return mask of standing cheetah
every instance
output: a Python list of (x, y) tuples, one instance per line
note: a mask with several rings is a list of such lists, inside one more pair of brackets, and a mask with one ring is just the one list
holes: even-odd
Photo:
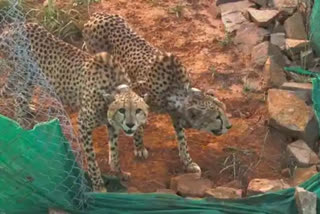
[[(37, 64), (33, 68), (22, 72), (20, 71), (22, 75), (35, 75), (40, 72), (54, 89), (57, 95), (63, 104), (75, 107), (79, 110), (78, 122), (80, 137), (85, 152), (88, 165), (88, 172), (93, 184), (94, 191), (105, 191), (104, 185), (99, 168), (96, 161), (96, 157), (92, 142), (92, 135), (93, 129), (101, 125), (107, 125), (109, 140), (109, 163), (112, 170), (124, 176), (128, 175), (120, 170), (118, 154), (118, 138), (120, 130), (124, 131), (126, 135), (132, 136), (145, 124), (148, 112), (148, 107), (144, 100), (129, 88), (130, 81), (123, 69), (115, 59), (104, 51), (100, 53), (92, 56), (85, 52), (55, 37), (44, 28), (34, 23), (19, 23), (9, 25), (0, 35), (0, 51), (11, 65), (13, 70), (15, 70), (15, 63), (21, 55), (20, 50), (15, 50), (18, 41), (23, 43), (28, 56)], [(28, 110), (28, 106), (33, 90), (32, 84), (30, 84), (23, 91), (24, 106), (19, 106), (20, 115), (17, 118), (23, 118)], [(14, 29), (24, 29), (25, 36), (20, 34)]]
[[(140, 95), (148, 94), (146, 101), (150, 107), (151, 111), (162, 113), (168, 113), (171, 117), (176, 133), (178, 140), (179, 155), (182, 162), (187, 171), (201, 173), (201, 169), (192, 159), (189, 154), (185, 137), (184, 128), (192, 128), (206, 131), (218, 136), (225, 133), (231, 128), (231, 124), (228, 119), (225, 112), (225, 105), (216, 98), (197, 89), (190, 87), (190, 80), (187, 71), (178, 58), (171, 54), (163, 52), (154, 47), (132, 30), (125, 20), (120, 16), (100, 13), (96, 13), (91, 16), (89, 21), (84, 26), (84, 48), (91, 53), (97, 53), (102, 51), (106, 51), (113, 55), (124, 67), (130, 79), (137, 87), (133, 89)], [(143, 135), (143, 126), (134, 134), (136, 154), (147, 154), (142, 141)]]

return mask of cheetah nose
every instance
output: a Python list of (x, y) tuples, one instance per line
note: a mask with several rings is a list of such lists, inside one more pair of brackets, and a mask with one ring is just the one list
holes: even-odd
[(126, 123), (126, 126), (129, 128), (133, 128), (134, 126), (134, 124), (132, 123)]

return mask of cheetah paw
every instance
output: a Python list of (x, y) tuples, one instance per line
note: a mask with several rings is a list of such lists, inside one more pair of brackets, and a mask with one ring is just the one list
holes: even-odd
[(146, 148), (141, 148), (143, 149), (135, 150), (134, 149), (134, 153), (135, 157), (142, 159), (147, 159), (148, 157), (148, 152)]
[(97, 187), (93, 187), (93, 191), (95, 192), (106, 193), (107, 191), (107, 189), (103, 186), (99, 186)]
[(117, 173), (121, 181), (126, 181), (130, 180), (131, 174), (130, 172), (120, 171), (122, 172)]
[(190, 173), (196, 173), (201, 175), (201, 169), (198, 164), (197, 164), (194, 162), (190, 163), (186, 168), (186, 171)]

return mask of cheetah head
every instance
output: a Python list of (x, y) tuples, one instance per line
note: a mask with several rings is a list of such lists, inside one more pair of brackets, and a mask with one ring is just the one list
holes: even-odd
[(104, 95), (105, 99), (110, 99), (110, 96), (112, 96), (113, 100), (109, 106), (107, 114), (107, 118), (109, 123), (120, 129), (122, 129), (127, 136), (133, 136), (139, 127), (144, 125), (146, 122), (148, 114), (148, 106), (145, 102), (144, 99), (139, 96), (130, 89), (127, 85), (124, 84), (117, 87), (115, 95)]
[(225, 105), (212, 95), (203, 92), (198, 89), (194, 88), (190, 88), (187, 93), (187, 97), (184, 102), (183, 113), (185, 117), (186, 123), (193, 128), (209, 132), (217, 136), (224, 134), (231, 128), (231, 124), (226, 114), (226, 109)]

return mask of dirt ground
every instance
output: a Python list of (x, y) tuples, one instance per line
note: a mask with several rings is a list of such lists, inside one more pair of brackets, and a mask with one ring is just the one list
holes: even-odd
[[(192, 157), (202, 168), (203, 176), (211, 179), (215, 186), (223, 185), (235, 179), (241, 180), (244, 186), (252, 177), (271, 178), (281, 178), (281, 172), (280, 163), (283, 159), (282, 152), (285, 139), (280, 136), (269, 131), (266, 122), (266, 109), (264, 93), (247, 90), (243, 78), (251, 74), (248, 58), (234, 46), (223, 47), (222, 43), (226, 37), (221, 20), (214, 17), (215, 9), (212, 5), (213, 1), (182, 1), (185, 4), (180, 18), (171, 12), (182, 2), (175, 0), (137, 0), (133, 1), (119, 0), (106, 0), (99, 4), (92, 4), (89, 12), (98, 12), (117, 13), (126, 18), (133, 28), (152, 44), (162, 50), (176, 54), (190, 70), (194, 86), (204, 90), (213, 90), (217, 97), (225, 102), (232, 121), (233, 127), (229, 133), (218, 137), (195, 130), (187, 130), (187, 138), (190, 152)], [(145, 132), (144, 142), (149, 151), (150, 155), (148, 159), (143, 161), (135, 160), (133, 153), (133, 143), (132, 139), (123, 135), (120, 138), (120, 153), (121, 165), (124, 170), (131, 172), (132, 176), (128, 186), (135, 187), (142, 192), (152, 192), (159, 188), (168, 187), (171, 177), (183, 173), (182, 165), (179, 161), (177, 146), (175, 135), (170, 119), (167, 115), (150, 114)], [(94, 134), (94, 141), (98, 160), (103, 172), (108, 172), (108, 156), (107, 133), (106, 128), (102, 127), (96, 130)]]
[[(266, 124), (267, 114), (264, 92), (248, 87), (243, 79), (253, 74), (251, 70), (248, 57), (231, 44), (223, 45), (227, 40), (221, 20), (215, 17), (214, 1), (140, 0), (102, 0), (101, 3), (94, 3), (90, 5), (89, 12), (103, 12), (119, 14), (126, 18), (133, 28), (152, 44), (162, 50), (176, 54), (191, 72), (193, 85), (203, 90), (213, 90), (216, 96), (226, 103), (233, 127), (227, 134), (217, 137), (210, 134), (194, 130), (187, 130), (187, 140), (191, 156), (200, 166), (204, 177), (210, 178), (216, 186), (223, 185), (235, 179), (241, 181), (244, 187), (251, 178), (281, 178), (281, 163), (283, 159), (282, 153), (286, 139), (276, 133), (270, 131)], [(120, 137), (120, 157), (122, 169), (131, 173), (132, 177), (127, 186), (136, 188), (142, 192), (153, 192), (160, 188), (168, 187), (171, 177), (182, 174), (183, 170), (178, 155), (177, 142), (170, 118), (166, 115), (158, 115), (151, 113), (146, 127), (144, 141), (149, 153), (149, 158), (143, 161), (135, 159), (133, 153), (133, 139), (122, 135)], [(95, 129), (94, 136), (94, 143), (98, 161), (103, 173), (109, 173), (108, 158), (107, 131), (105, 127)], [(71, 114), (72, 122), (76, 129), (76, 114)], [(63, 7), (69, 1), (59, 1), (59, 6)], [(184, 5), (181, 10), (176, 8), (182, 1)], [(260, 73), (254, 75), (260, 77)], [(181, 12), (180, 16), (176, 15)]]

